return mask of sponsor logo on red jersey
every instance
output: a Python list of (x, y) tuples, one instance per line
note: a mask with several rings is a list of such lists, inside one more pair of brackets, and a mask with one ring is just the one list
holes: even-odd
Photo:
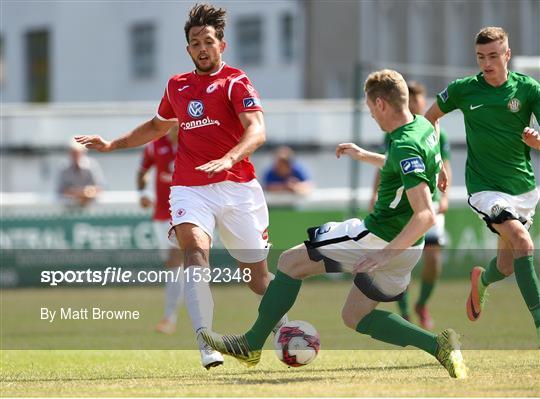
[(194, 118), (199, 118), (203, 116), (204, 114), (204, 105), (202, 101), (198, 100), (193, 100), (189, 102), (188, 106), (187, 111), (190, 116)]

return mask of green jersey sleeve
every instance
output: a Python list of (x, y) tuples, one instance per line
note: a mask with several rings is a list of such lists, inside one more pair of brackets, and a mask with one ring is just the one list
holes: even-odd
[(402, 145), (395, 148), (392, 152), (392, 157), (395, 161), (395, 167), (401, 178), (405, 190), (412, 188), (423, 182), (429, 183), (429, 179), (427, 176), (425, 162), (418, 150), (411, 146)]
[(448, 113), (458, 108), (458, 100), (457, 102), (458, 92), (457, 88), (458, 86), (458, 81), (454, 81), (448, 85), (448, 87), (438, 94), (436, 98), (438, 106), (443, 113)]

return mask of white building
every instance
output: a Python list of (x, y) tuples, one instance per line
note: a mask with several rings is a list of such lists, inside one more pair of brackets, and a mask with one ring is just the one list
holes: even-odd
[(502, 26), (508, 33), (513, 56), (540, 57), (540, 0), (374, 0), (348, 1), (337, 2), (314, 0), (305, 2), (306, 35), (308, 39), (306, 47), (305, 98), (347, 98), (355, 95), (354, 66), (359, 61), (362, 65), (360, 81), (364, 79), (369, 71), (385, 67), (398, 70), (408, 79), (418, 80), (427, 86), (429, 95), (435, 95), (455, 78), (477, 73), (474, 45), (475, 36), (483, 26)]
[[(362, 75), (375, 68), (392, 67), (426, 84), (431, 97), (461, 74), (476, 73), (473, 42), (475, 33), (484, 25), (502, 25), (509, 33), (513, 55), (531, 56), (519, 65), (527, 71), (540, 71), (540, 0), (462, 0), (442, 1), (410, 0), (360, 0), (338, 1), (319, 0), (239, 1), (213, 2), (228, 9), (225, 61), (247, 71), (264, 100), (268, 143), (304, 146), (302, 157), (315, 176), (319, 187), (341, 187), (349, 184), (350, 177), (334, 159), (333, 146), (343, 140), (350, 141), (352, 134), (352, 103), (346, 100), (301, 102), (297, 99), (352, 98), (355, 85), (354, 66), (359, 60), (363, 65)], [(45, 101), (53, 103), (43, 106), (3, 104), (0, 117), (1, 191), (24, 191), (51, 192), (69, 140), (74, 134), (99, 134), (111, 139), (153, 116), (168, 78), (173, 74), (191, 70), (193, 66), (185, 48), (184, 24), (190, 7), (196, 2), (97, 0), (42, 1), (0, 0), (0, 96), (2, 103)], [(134, 150), (113, 154), (94, 154), (108, 172), (108, 188), (131, 190), (135, 183), (125, 176), (137, 168), (140, 154)], [(462, 186), (465, 151), (463, 124), (459, 113), (455, 112), (442, 120), (454, 146), (455, 183)], [(381, 140), (380, 130), (366, 112), (362, 120), (362, 144), (373, 145)], [(259, 173), (270, 163), (272, 147), (266, 145), (252, 157)], [(372, 170), (364, 167), (358, 182), (366, 187), (372, 184)]]
[[(173, 74), (191, 70), (193, 66), (185, 49), (186, 43), (184, 27), (189, 9), (196, 2), (146, 1), (77, 1), (63, 2), (41, 1), (31, 2), (2, 0), (0, 32), (1, 53), (0, 94), (3, 102), (49, 101), (54, 102), (160, 100), (167, 80)], [(303, 30), (300, 3), (295, 1), (248, 2), (222, 1), (214, 4), (227, 8), (228, 20), (225, 35), (228, 45), (224, 58), (229, 64), (246, 70), (263, 98), (298, 98), (302, 96), (302, 54), (300, 54)]]
[[(360, 80), (372, 69), (391, 67), (427, 85), (432, 96), (453, 79), (476, 71), (473, 43), (475, 34), (483, 25), (502, 26), (508, 31), (513, 55), (540, 56), (540, 0), (461, 0), (443, 1), (411, 0), (365, 0), (335, 1), (313, 0), (283, 0), (243, 1), (214, 1), (228, 10), (228, 23), (225, 34), (228, 45), (224, 59), (232, 65), (246, 70), (264, 99), (330, 98), (351, 98), (354, 94), (354, 69), (357, 61), (363, 64)], [(185, 49), (186, 42), (183, 29), (189, 8), (197, 1), (98, 1), (30, 1), (2, 0), (0, 32), (0, 95), (3, 102), (49, 101), (53, 102), (108, 101), (159, 101), (169, 75), (193, 69)]]

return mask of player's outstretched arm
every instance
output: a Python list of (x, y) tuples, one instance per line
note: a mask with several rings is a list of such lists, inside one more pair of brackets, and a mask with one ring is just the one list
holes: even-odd
[(426, 233), (436, 220), (436, 216), (432, 206), (431, 193), (427, 184), (423, 182), (405, 191), (414, 213), (402, 231), (383, 249), (378, 251), (371, 251), (367, 254), (362, 256), (355, 266), (354, 271), (359, 273), (372, 271), (386, 264), (393, 258), (414, 244), (420, 237)]
[(336, 157), (339, 159), (342, 155), (346, 155), (358, 161), (365, 162), (370, 164), (378, 168), (382, 168), (384, 165), (386, 159), (385, 155), (373, 152), (368, 151), (360, 147), (353, 143), (342, 143), (337, 146), (336, 151)]
[(425, 114), (425, 118), (429, 120), (432, 124), (434, 127), (437, 134), (437, 137), (440, 137), (440, 128), (439, 119), (445, 115), (445, 114), (440, 108), (436, 101), (432, 105)]
[(177, 122), (163, 121), (154, 116), (154, 118), (142, 124), (125, 135), (117, 139), (110, 141), (104, 140), (101, 136), (95, 135), (87, 135), (75, 136), (75, 140), (89, 149), (93, 149), (100, 152), (108, 152), (120, 149), (136, 147), (143, 145), (160, 137), (166, 134), (167, 131)]
[(253, 112), (244, 112), (239, 114), (240, 121), (244, 129), (244, 133), (238, 144), (225, 154), (222, 158), (210, 161), (194, 169), (205, 172), (211, 177), (215, 174), (228, 170), (238, 162), (254, 153), (266, 140), (266, 136), (264, 118), (261, 111), (255, 111)]
[(528, 127), (526, 127), (523, 132), (522, 137), (523, 141), (530, 147), (537, 150), (540, 150), (540, 133), (532, 128)]
[(427, 184), (423, 182), (405, 191), (409, 202), (413, 210), (413, 214), (411, 218), (400, 233), (393, 239), (385, 249), (395, 251), (403, 250), (411, 246), (435, 224), (436, 219), (436, 215), (434, 211), (431, 197), (432, 195)]

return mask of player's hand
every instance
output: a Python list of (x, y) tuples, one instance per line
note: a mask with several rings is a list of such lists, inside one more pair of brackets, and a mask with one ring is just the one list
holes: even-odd
[(336, 156), (338, 159), (343, 155), (347, 155), (356, 160), (360, 161), (364, 152), (364, 150), (355, 144), (353, 143), (342, 143), (337, 146), (336, 151)]
[(447, 191), (448, 185), (448, 177), (447, 172), (444, 166), (443, 166), (439, 173), (437, 181), (437, 186), (440, 191), (444, 193)]
[(209, 178), (213, 177), (214, 175), (224, 171), (226, 171), (232, 168), (233, 164), (232, 160), (229, 157), (219, 159), (210, 161), (202, 165), (195, 168), (195, 170), (201, 171), (207, 173)]
[(91, 200), (97, 197), (98, 191), (97, 187), (96, 186), (88, 185), (83, 188), (81, 193), (83, 198), (87, 200)]
[(172, 182), (173, 175), (172, 173), (163, 171), (163, 172), (160, 173), (158, 177), (160, 182), (167, 183), (170, 185)]
[(378, 268), (387, 264), (390, 259), (386, 251), (382, 250), (376, 251), (370, 251), (359, 258), (353, 269), (353, 272), (358, 273), (367, 273), (373, 271)]
[(525, 127), (522, 136), (522, 140), (530, 147), (536, 149), (540, 149), (540, 133), (532, 128), (528, 127)]
[(142, 208), (150, 208), (152, 205), (152, 201), (148, 196), (144, 195), (142, 195), (139, 200), (139, 203)]
[(92, 149), (101, 152), (108, 152), (113, 150), (112, 145), (111, 147), (111, 142), (104, 140), (101, 136), (95, 135), (84, 135), (80, 136), (74, 136), (75, 141), (89, 149)]

